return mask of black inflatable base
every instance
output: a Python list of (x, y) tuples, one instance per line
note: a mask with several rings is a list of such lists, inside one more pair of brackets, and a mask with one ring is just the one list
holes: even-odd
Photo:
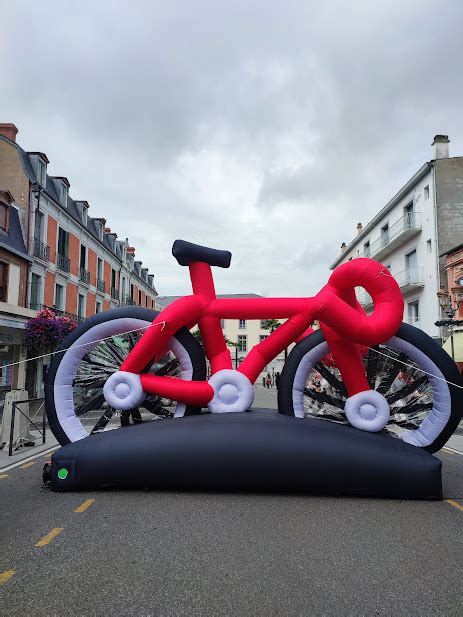
[(215, 491), (290, 492), (409, 499), (442, 499), (441, 474), (441, 461), (427, 452), (386, 435), (366, 433), (350, 427), (316, 419), (298, 419), (280, 414), (275, 411), (254, 409), (248, 413), (215, 415), (208, 414), (156, 421), (101, 433), (63, 447), (52, 455), (51, 488), (57, 491), (67, 491), (112, 488)]

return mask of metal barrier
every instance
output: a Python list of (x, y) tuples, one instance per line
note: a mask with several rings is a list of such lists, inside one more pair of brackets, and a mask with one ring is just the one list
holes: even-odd
[[(46, 440), (46, 416), (44, 400), (43, 398), (36, 398), (13, 402), (12, 409), (10, 434), (8, 452), (9, 457), (13, 455), (13, 448), (23, 439), (22, 435), (28, 430), (31, 425), (39, 432), (42, 437), (42, 443), (45, 444)], [(15, 441), (14, 437), (14, 433), (16, 417), (16, 408), (21, 415), (25, 417), (28, 422), (25, 428), (24, 427)], [(34, 403), (37, 402), (41, 402), (41, 404), (31, 419), (30, 417), (20, 409), (20, 405)], [(34, 420), (40, 411), (42, 411), (42, 430), (35, 424)]]

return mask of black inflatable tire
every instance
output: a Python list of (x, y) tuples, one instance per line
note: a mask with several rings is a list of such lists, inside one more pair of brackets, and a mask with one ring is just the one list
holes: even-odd
[[(428, 357), (440, 370), (448, 383), (451, 400), (451, 412), (446, 425), (434, 441), (423, 449), (432, 453), (441, 449), (456, 429), (462, 417), (463, 407), (463, 380), (454, 361), (444, 350), (423, 331), (403, 322), (395, 336), (414, 346)], [(318, 330), (305, 338), (294, 347), (288, 357), (279, 380), (278, 397), (278, 408), (280, 412), (287, 415), (294, 416), (293, 399), (293, 383), (297, 369), (303, 357), (314, 348), (325, 341), (322, 331)]]
[[(59, 366), (65, 356), (65, 351), (90, 329), (110, 320), (124, 318), (132, 318), (152, 322), (160, 312), (148, 308), (136, 306), (124, 306), (99, 313), (86, 320), (81, 324), (68, 336), (64, 340), (57, 351), (63, 350), (63, 353), (56, 353), (47, 372), (45, 383), (45, 405), (50, 428), (60, 444), (65, 445), (71, 441), (60, 425), (55, 406), (54, 385), (56, 374)], [(182, 328), (174, 335), (187, 351), (193, 367), (193, 381), (206, 380), (206, 363), (203, 348), (197, 340), (186, 328)], [(201, 408), (186, 406), (185, 415), (195, 415), (201, 412)]]

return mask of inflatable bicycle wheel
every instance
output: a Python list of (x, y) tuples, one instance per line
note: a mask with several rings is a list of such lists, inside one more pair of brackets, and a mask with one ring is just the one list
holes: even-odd
[[(381, 393), (388, 401), (391, 415), (388, 423), (383, 430), (405, 442), (424, 448), (430, 452), (435, 452), (443, 446), (457, 427), (462, 415), (463, 403), (463, 380), (455, 364), (445, 351), (422, 331), (407, 324), (402, 324), (396, 335), (385, 343), (369, 349), (364, 358), (365, 370), (371, 388)], [(344, 412), (347, 393), (338, 370), (330, 362), (324, 363), (323, 358), (331, 352), (321, 330), (310, 335), (297, 344), (291, 352), (286, 362), (279, 381), (278, 408), (281, 413), (303, 417), (309, 416), (349, 424)]]
[[(141, 405), (134, 410), (119, 412), (108, 406), (103, 395), (103, 386), (110, 375), (119, 369), (123, 361), (158, 313), (147, 308), (132, 306), (126, 306), (97, 314), (80, 325), (63, 341), (48, 370), (45, 385), (45, 402), (50, 428), (61, 445), (76, 441), (94, 433), (126, 426), (132, 422), (137, 423), (169, 416), (180, 416), (200, 413), (200, 409), (188, 406), (155, 396), (148, 395)], [(169, 342), (169, 351), (157, 362), (149, 366), (143, 371), (158, 375), (179, 377), (186, 380), (204, 380), (206, 376), (206, 364), (203, 349), (194, 336), (186, 329), (180, 329)]]

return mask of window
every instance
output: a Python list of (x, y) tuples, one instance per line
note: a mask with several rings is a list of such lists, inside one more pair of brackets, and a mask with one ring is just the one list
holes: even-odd
[(55, 301), (54, 305), (56, 309), (61, 310), (63, 310), (64, 302), (64, 289), (62, 285), (56, 283), (55, 288)]
[(96, 313), (100, 313), (102, 310), (102, 305), (101, 301), (98, 301), (97, 299), (96, 304)]
[(0, 262), (0, 301), (7, 302), (7, 295), (8, 275), (8, 266), (6, 263)]
[(246, 320), (240, 319), (239, 322), (239, 329), (245, 329), (246, 327)]
[(419, 317), (420, 319), (419, 310), (419, 302), (417, 299), (416, 301), (410, 302), (408, 304), (408, 322), (413, 325), (419, 327)]
[(85, 297), (84, 295), (79, 293), (78, 296), (78, 310), (77, 312), (79, 320), (85, 316)]
[(260, 328), (262, 329), (266, 329), (265, 326), (267, 322), (267, 320), (260, 320)]
[(247, 335), (238, 335), (238, 342), (237, 340), (238, 345), (237, 347), (238, 351), (245, 352), (247, 351)]
[(98, 279), (103, 280), (103, 263), (102, 259), (98, 257), (97, 260), (97, 277)]
[(261, 342), (267, 338), (269, 336), (267, 335), (260, 335), (260, 342)]
[(7, 227), (8, 215), (8, 206), (3, 203), (0, 203), (0, 228), (6, 231)]
[(370, 242), (368, 241), (364, 243), (364, 257), (369, 257), (370, 255)]
[(223, 319), (220, 320), (222, 331), (225, 327), (225, 320)]
[(132, 284), (130, 284), (130, 298), (133, 302), (134, 298), (134, 285)]
[(412, 201), (411, 203), (405, 206), (404, 209), (404, 227), (407, 229), (413, 226), (414, 218), (414, 206)]
[(80, 268), (85, 270), (86, 268), (86, 262), (87, 254), (87, 250), (85, 246), (81, 244), (80, 251)]
[(68, 231), (63, 230), (60, 226), (58, 233), (58, 254), (64, 257), (68, 258), (69, 236)]
[(43, 161), (39, 159), (38, 162), (38, 182), (43, 186), (47, 185), (46, 184), (46, 166), (44, 162)]
[(61, 203), (65, 206), (67, 206), (68, 192), (68, 187), (66, 186), (67, 185), (63, 183), (61, 184), (60, 199)]
[(140, 290), (138, 290), (138, 303), (141, 307), (142, 303), (142, 291)]
[(111, 272), (111, 287), (114, 289), (116, 289), (116, 272), (112, 267)]
[(409, 253), (405, 255), (405, 264), (407, 269), (416, 269), (417, 267), (417, 254), (416, 250), (414, 250)]
[(34, 233), (34, 237), (35, 239), (40, 241), (42, 240), (44, 215), (42, 211), (36, 211), (35, 216)]
[(425, 200), (429, 199), (429, 185), (428, 185), (424, 187), (424, 198)]
[(30, 296), (30, 303), (29, 307), (34, 310), (38, 310), (40, 308), (41, 292), (41, 277), (33, 272), (31, 279)]
[(148, 306), (149, 296), (148, 298), (147, 294), (145, 298), (145, 304), (147, 308)]
[(388, 223), (381, 228), (381, 244), (382, 246), (386, 246), (389, 242), (389, 230)]

